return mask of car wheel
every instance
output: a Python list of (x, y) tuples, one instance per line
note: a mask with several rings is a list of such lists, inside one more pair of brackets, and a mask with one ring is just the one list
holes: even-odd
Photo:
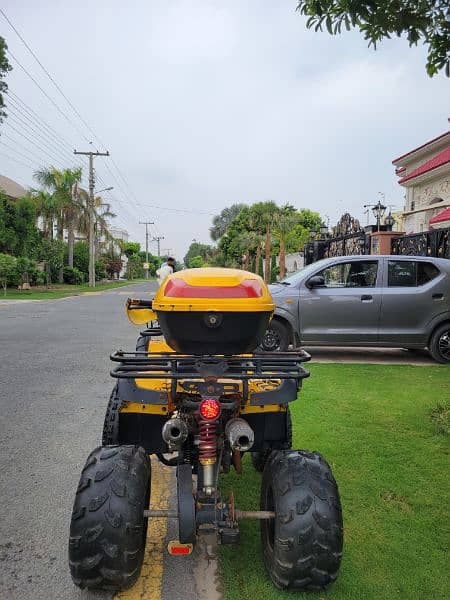
[(450, 323), (445, 323), (436, 329), (431, 338), (429, 346), (429, 350), (432, 357), (435, 361), (444, 364), (450, 363)]
[(283, 351), (287, 351), (289, 344), (289, 335), (287, 327), (284, 324), (277, 320), (272, 320), (269, 327), (265, 333), (261, 345), (261, 349), (268, 352)]

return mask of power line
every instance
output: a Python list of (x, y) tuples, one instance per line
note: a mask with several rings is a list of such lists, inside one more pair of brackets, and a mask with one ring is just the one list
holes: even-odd
[[(20, 156), (26, 160), (31, 162), (31, 160), (29, 156), (27, 156), (5, 142), (0, 138), (0, 144), (2, 144), (6, 147)], [(38, 165), (39, 164), (35, 165), (38, 166)]]
[(185, 213), (194, 214), (202, 214), (212, 216), (214, 216), (214, 213), (199, 210), (191, 209), (186, 209), (172, 208), (165, 206), (164, 207), (155, 205), (144, 204), (139, 204), (140, 207), (145, 208), (162, 209), (160, 210), (168, 211)]
[[(45, 129), (27, 115), (20, 111), (16, 106), (12, 105), (8, 105), (9, 116), (11, 114), (18, 120), (26, 127), (27, 127), (54, 146), (57, 145), (61, 151), (70, 155), (68, 148), (71, 147), (64, 144), (51, 134), (47, 133)], [(32, 126), (35, 125), (38, 129)]]
[[(5, 13), (3, 9), (0, 8), (0, 12), (13, 30), (50, 80), (83, 124), (89, 131), (104, 149), (106, 146), (83, 117), (71, 101), (64, 92), (61, 87), (40, 60), (34, 51)], [(115, 161), (111, 159), (112, 163), (126, 187), (128, 188), (134, 201), (138, 202), (133, 190), (123, 175)], [(46, 94), (47, 98), (54, 104), (67, 120), (68, 118), (59, 108), (53, 100)], [(15, 57), (11, 54), (22, 69), (31, 77)], [(34, 82), (38, 85), (43, 93), (45, 93), (36, 81), (32, 78)], [(85, 141), (89, 142), (85, 136), (83, 136)]]
[(59, 138), (63, 145), (74, 148), (75, 144), (67, 142), (67, 140), (37, 114), (23, 99), (19, 97), (16, 93), (9, 89), (8, 92), (8, 105), (10, 100), (12, 100), (18, 104), (21, 108), (27, 112), (34, 118), (42, 123), (55, 137), (55, 139)]
[(26, 139), (35, 146), (42, 152), (47, 155), (50, 159), (51, 160), (58, 163), (62, 167), (60, 168), (65, 168), (64, 165), (57, 160), (54, 159), (54, 157), (50, 156), (46, 151), (30, 138), (28, 136), (21, 132), (16, 128), (9, 122), (8, 121), (7, 126), (14, 130), (18, 134)]
[(46, 68), (39, 59), (35, 53), (17, 29), (9, 19), (3, 10), (0, 7), (0, 12), (8, 23), (34, 58), (39, 65), (47, 76), (51, 81), (75, 113), (91, 133), (96, 137), (97, 137), (92, 129), (89, 125), (83, 118), (55, 80)]
[[(18, 116), (14, 113), (9, 112), (8, 118), (12, 118), (13, 122), (28, 129), (26, 133), (36, 139), (46, 147), (50, 146), (49, 145), (49, 140), (45, 138), (33, 127), (27, 123), (22, 118)], [(62, 155), (62, 151), (55, 148), (53, 144), (52, 150), (57, 151)], [(67, 160), (73, 161), (73, 156), (69, 158), (66, 156), (60, 158), (64, 158)], [(68, 154), (68, 150), (64, 149), (63, 151), (66, 155)], [(51, 139), (50, 142), (51, 145)]]
[(12, 157), (7, 154), (0, 152), (0, 156), (1, 155), (12, 161), (16, 162), (16, 163), (31, 169), (34, 167), (32, 165), (23, 163), (23, 162)]
[[(86, 121), (71, 101), (64, 92), (61, 87), (40, 60), (28, 42), (24, 38), (8, 17), (4, 11), (0, 8), (0, 12), (13, 30), (41, 68), (83, 124), (94, 137), (101, 146), (105, 147), (105, 145)], [(91, 143), (87, 138), (53, 99), (47, 93), (35, 79), (12, 53), (8, 50), (9, 54), (13, 59), (36, 85), (44, 95), (55, 107), (58, 111), (75, 129), (79, 135), (81, 135), (86, 142)], [(137, 200), (133, 190), (123, 175), (115, 161), (112, 158), (112, 163), (120, 178), (125, 186), (126, 190), (122, 189), (122, 184), (112, 172), (108, 165), (106, 165), (107, 170), (125, 194), (131, 196), (130, 201), (138, 207)]]
[[(19, 142), (13, 137), (11, 136), (7, 133), (3, 132), (1, 138), (5, 137), (16, 145), (18, 146), (27, 152), (32, 156), (34, 162), (35, 159), (39, 165), (42, 164), (42, 157), (37, 155), (31, 150)], [(27, 160), (30, 160), (29, 156)]]
[(47, 93), (35, 79), (20, 62), (8, 48), (7, 52), (11, 57), (27, 75), (35, 84), (40, 90), (43, 94), (52, 104), (65, 119), (76, 129), (78, 134), (88, 143), (92, 143), (87, 138), (78, 128), (72, 121), (61, 109), (58, 105)]

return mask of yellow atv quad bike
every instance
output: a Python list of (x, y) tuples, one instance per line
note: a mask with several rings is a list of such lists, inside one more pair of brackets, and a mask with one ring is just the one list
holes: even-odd
[[(296, 400), (303, 379), (310, 375), (303, 365), (311, 357), (300, 349), (276, 353), (255, 353), (275, 309), (266, 285), (258, 275), (240, 270), (207, 268), (187, 270), (171, 275), (159, 289), (153, 300), (127, 300), (127, 314), (133, 323), (143, 325), (158, 320), (159, 326), (143, 330), (136, 352), (117, 351), (110, 356), (116, 365), (110, 373), (117, 380), (107, 409), (103, 434), (103, 445), (91, 452), (83, 469), (74, 504), (70, 530), (69, 557), (72, 579), (78, 587), (120, 590), (130, 587), (138, 579), (144, 555), (148, 518), (177, 518), (179, 539), (169, 544), (170, 554), (189, 554), (201, 537), (210, 556), (218, 544), (231, 544), (239, 541), (239, 521), (246, 517), (260, 520), (263, 560), (272, 581), (279, 588), (297, 590), (323, 589), (336, 579), (341, 560), (343, 539), (341, 506), (337, 486), (328, 463), (316, 452), (291, 449), (291, 424), (288, 404)], [(243, 511), (236, 508), (233, 497), (222, 498), (219, 488), (219, 475), (234, 469), (242, 473), (242, 454), (251, 451), (255, 467), (262, 471), (260, 511)], [(150, 454), (176, 470), (177, 510), (150, 510)]]

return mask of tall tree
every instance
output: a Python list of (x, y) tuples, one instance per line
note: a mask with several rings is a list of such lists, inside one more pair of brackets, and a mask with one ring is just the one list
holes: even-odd
[[(81, 180), (82, 172), (81, 168), (59, 170), (51, 167), (38, 170), (34, 175), (35, 179), (42, 185), (51, 191), (56, 202), (57, 206), (57, 238), (61, 241), (63, 241), (64, 228), (67, 227), (68, 237), (68, 265), (73, 267), (73, 251), (75, 238), (74, 234), (78, 217), (82, 208), (80, 202), (78, 192), (78, 184)], [(59, 280), (61, 284), (63, 280), (63, 267), (60, 267)]]
[(54, 224), (57, 214), (57, 204), (53, 195), (47, 191), (41, 190), (34, 190), (32, 193), (32, 198), (36, 207), (36, 215), (42, 219), (43, 233), (45, 238), (53, 239), (53, 232)]
[(271, 265), (270, 261), (273, 226), (279, 212), (279, 208), (274, 201), (267, 201), (254, 204), (251, 208), (254, 212), (256, 217), (255, 222), (259, 224), (259, 226), (263, 228), (265, 236), (264, 257), (264, 279), (267, 284), (270, 280), (270, 269)]
[(232, 222), (245, 206), (246, 205), (237, 203), (223, 209), (220, 214), (213, 217), (213, 224), (210, 230), (210, 236), (213, 241), (219, 240), (226, 232), (228, 228)]
[(3, 81), (7, 74), (12, 68), (6, 56), (7, 45), (3, 37), (0, 36), (0, 124), (6, 116), (5, 107), (4, 96), (7, 92), (7, 85), (5, 81)]
[(376, 46), (378, 42), (393, 35), (400, 36), (405, 35), (411, 47), (421, 41), (428, 47), (428, 53), (426, 67), (428, 74), (432, 76), (444, 68), (448, 77), (450, 73), (450, 12), (448, 0), (372, 0), (360, 1), (338, 0), (300, 0), (297, 7), (300, 12), (308, 17), (305, 25), (309, 28), (315, 27), (315, 31), (326, 29), (331, 35), (341, 33), (343, 25), (347, 30), (358, 28), (370, 45)]
[(280, 279), (284, 279), (286, 272), (286, 240), (293, 227), (299, 223), (300, 215), (293, 207), (286, 205), (281, 208), (277, 217), (275, 224), (275, 233), (279, 240), (279, 259)]

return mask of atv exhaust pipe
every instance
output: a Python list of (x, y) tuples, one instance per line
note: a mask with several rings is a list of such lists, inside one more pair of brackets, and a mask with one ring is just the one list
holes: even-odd
[(244, 419), (240, 418), (234, 418), (227, 422), (225, 429), (225, 433), (231, 446), (232, 450), (247, 451), (253, 446), (254, 440), (254, 433), (252, 429)]
[(185, 441), (188, 435), (188, 429), (186, 424), (181, 418), (175, 417), (167, 421), (162, 428), (162, 435), (163, 439), (171, 450), (180, 449), (182, 445)]

